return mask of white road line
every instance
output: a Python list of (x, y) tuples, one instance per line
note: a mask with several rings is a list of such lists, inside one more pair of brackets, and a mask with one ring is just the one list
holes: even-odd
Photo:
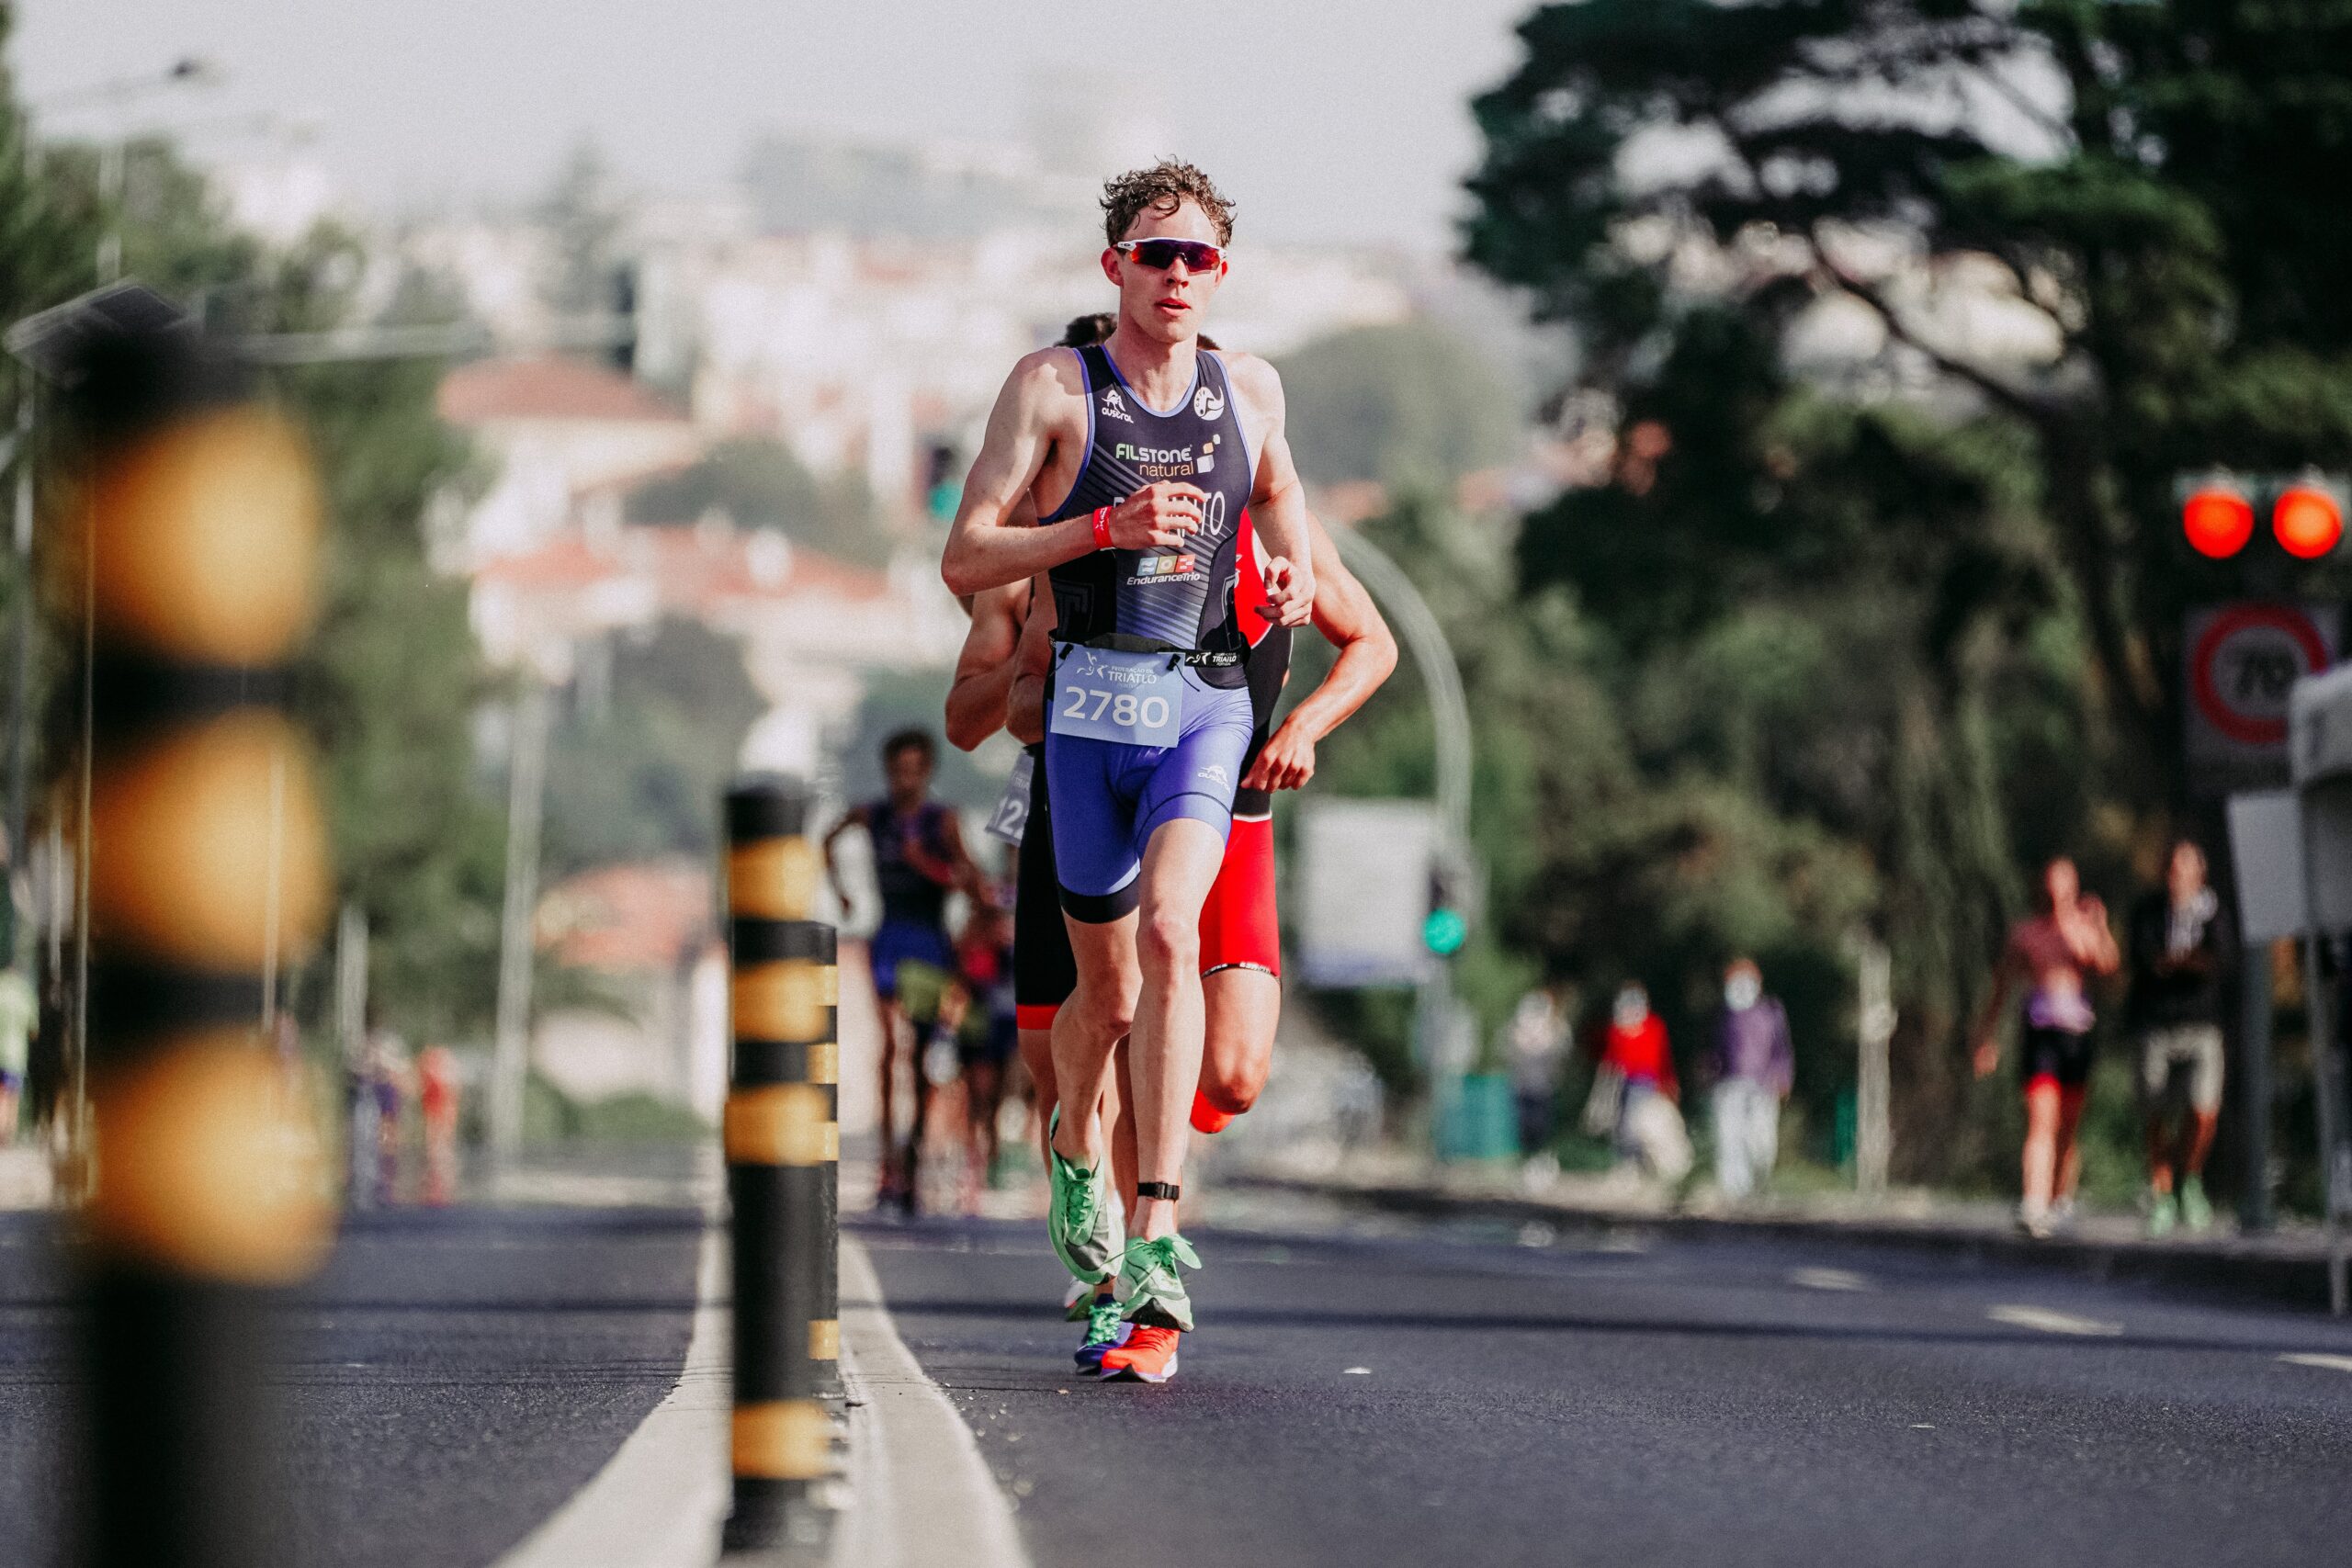
[(832, 1561), (843, 1568), (920, 1568), (948, 1562), (962, 1568), (1030, 1568), (1012, 1513), (961, 1415), (906, 1348), (893, 1326), (870, 1260), (855, 1237), (842, 1235), (840, 1257), (842, 1376), (850, 1398), (848, 1506), (834, 1532)]
[(697, 1260), (697, 1302), (687, 1351), (678, 1382), (596, 1475), (559, 1511), (500, 1560), (496, 1568), (707, 1568), (717, 1558), (718, 1531), (729, 1503), (729, 1421), (731, 1393), (728, 1355), (726, 1235), (715, 1225), (705, 1230)]
[(1992, 1307), (1987, 1314), (1995, 1321), (2052, 1334), (2083, 1337), (2113, 1337), (2124, 1333), (2123, 1325), (2083, 1317), (2031, 1305), (2004, 1304)]
[(2352, 1356), (2312, 1352), (2284, 1353), (2278, 1358), (2281, 1362), (2352, 1373)]
[(1792, 1271), (1788, 1277), (1791, 1283), (1805, 1289), (1836, 1292), (1862, 1292), (1871, 1288), (1869, 1280), (1861, 1274), (1844, 1269), (1823, 1268), (1802, 1268)]

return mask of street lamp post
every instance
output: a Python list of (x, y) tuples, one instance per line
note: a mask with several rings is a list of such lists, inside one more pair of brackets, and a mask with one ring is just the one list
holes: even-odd
[[(1343, 561), (1386, 609), (1393, 627), (1419, 670), (1428, 694), (1433, 723), (1438, 879), (1451, 887), (1464, 888), (1471, 883), (1468, 836), (1474, 746), (1469, 711), (1457, 661), (1442, 625), (1419, 589), (1395, 560), (1357, 530), (1333, 530), (1332, 536)], [(1441, 1108), (1451, 1102), (1461, 1065), (1452, 1046), (1458, 1034), (1458, 1007), (1452, 986), (1451, 954), (1432, 953), (1419, 987), (1415, 1018), (1420, 1053), (1431, 1074), (1432, 1105)]]

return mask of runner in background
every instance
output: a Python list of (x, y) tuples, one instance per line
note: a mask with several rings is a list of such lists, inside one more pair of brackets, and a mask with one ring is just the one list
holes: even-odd
[[(2238, 947), (2232, 923), (2208, 880), (2206, 857), (2197, 842), (2183, 837), (2170, 845), (2164, 886), (2139, 901), (2127, 924), (2132, 973), (2126, 1019), (2137, 1050), (2149, 1161), (2148, 1233), (2160, 1238), (2183, 1222), (2194, 1232), (2210, 1228), (2213, 1214), (2200, 1178), (2217, 1132), (2225, 1075), (2223, 1012), (2229, 980), (2237, 967)], [(2188, 1115), (2177, 1135), (2170, 1122), (2170, 1088), (2177, 1071), (2184, 1075)], [(2262, 984), (2267, 976), (2256, 971), (2246, 983)]]
[(1999, 1060), (1998, 1024), (2011, 994), (2025, 988), (2019, 1063), (2028, 1122), (2021, 1158), (2020, 1229), (2040, 1240), (2070, 1215), (2080, 1166), (2076, 1135), (2093, 1062), (2094, 1010), (2086, 990), (2086, 976), (2113, 975), (2120, 958), (2101, 900), (2081, 891), (2077, 869), (2070, 858), (2059, 855), (2046, 863), (2042, 877), (2043, 911), (2014, 927), (1994, 972), (1992, 987), (1978, 1024), (1974, 1068), (1980, 1078), (1993, 1073)]
[(920, 1156), (919, 1118), (928, 1096), (923, 1083), (915, 1084), (918, 1128), (902, 1147), (896, 1137), (896, 1077), (901, 1061), (922, 1074), (922, 1063), (913, 1060), (921, 1029), (933, 1023), (956, 963), (945, 922), (946, 897), (957, 888), (978, 888), (982, 880), (966, 851), (955, 813), (928, 796), (934, 766), (934, 743), (927, 732), (911, 728), (890, 735), (880, 748), (888, 791), (885, 798), (853, 807), (826, 835), (821, 844), (828, 874), (844, 907), (851, 902), (835, 854), (835, 841), (852, 828), (864, 828), (871, 840), (883, 919), (869, 942), (870, 967), (883, 1035), (878, 1065), (880, 1170), (876, 1203), (896, 1202), (910, 1213), (916, 1202), (914, 1173)]

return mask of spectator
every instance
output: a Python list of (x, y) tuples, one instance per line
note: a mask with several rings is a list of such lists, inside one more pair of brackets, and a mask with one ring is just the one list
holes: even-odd
[(456, 1055), (447, 1046), (436, 1044), (425, 1047), (418, 1055), (416, 1071), (424, 1153), (424, 1201), (430, 1205), (446, 1205), (454, 1199), (458, 1168), (459, 1078)]
[[(2146, 1122), (2150, 1192), (2148, 1231), (2160, 1237), (2183, 1222), (2199, 1232), (2211, 1225), (2212, 1214), (2200, 1178), (2217, 1130), (2224, 1078), (2223, 995), (2237, 956), (2234, 931), (2207, 879), (2207, 862), (2199, 846), (2185, 837), (2170, 846), (2164, 887), (2146, 896), (2133, 909), (2127, 929), (2132, 976), (2126, 1019), (2137, 1049)], [(2177, 1142), (2169, 1125), (2168, 1090), (2176, 1070), (2185, 1072), (2188, 1117)], [(2179, 1155), (2177, 1194), (2175, 1152)]]
[(0, 1148), (15, 1144), (19, 1123), (20, 1101), (28, 1066), (30, 1039), (39, 1016), (39, 998), (30, 982), (15, 967), (0, 970)]
[(1570, 1031), (1556, 984), (1529, 989), (1518, 1001), (1505, 1032), (1506, 1055), (1515, 1097), (1520, 1148), (1531, 1159), (1547, 1155), (1554, 1138), (1560, 1070)]
[(1759, 968), (1749, 957), (1736, 957), (1724, 972), (1724, 1004), (1714, 1020), (1712, 1105), (1719, 1189), (1727, 1199), (1739, 1200), (1751, 1195), (1770, 1176), (1777, 1158), (1777, 1135), (1781, 1107), (1792, 1088), (1793, 1050), (1785, 1010), (1780, 1000), (1764, 993)]
[(1688, 1173), (1692, 1157), (1679, 1105), (1679, 1092), (1664, 1023), (1650, 1010), (1645, 987), (1630, 982), (1618, 992), (1605, 1032), (1600, 1065), (1620, 1076), (1623, 1087), (1616, 1124), (1616, 1144), (1621, 1157), (1637, 1162), (1653, 1176), (1671, 1186)]

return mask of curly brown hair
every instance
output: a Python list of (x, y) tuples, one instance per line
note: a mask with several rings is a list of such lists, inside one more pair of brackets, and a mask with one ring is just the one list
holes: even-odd
[(1230, 243), (1234, 206), (1199, 168), (1186, 162), (1166, 158), (1152, 166), (1125, 173), (1106, 182), (1101, 200), (1108, 242), (1114, 244), (1125, 238), (1128, 228), (1147, 210), (1173, 214), (1187, 198), (1197, 204), (1214, 226), (1220, 244)]

